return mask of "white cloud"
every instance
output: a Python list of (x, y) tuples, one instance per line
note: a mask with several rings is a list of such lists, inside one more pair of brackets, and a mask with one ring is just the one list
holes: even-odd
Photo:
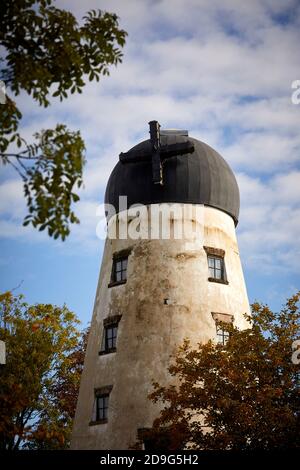
[[(31, 99), (22, 94), (17, 100), (25, 118), (23, 130), (27, 140), (38, 129), (54, 126), (56, 122), (65, 122), (73, 129), (80, 129), (86, 142), (88, 162), (85, 171), (85, 188), (81, 192), (81, 200), (76, 206), (81, 219), (81, 225), (73, 228), (71, 237), (64, 246), (84, 246), (94, 251), (99, 245), (95, 232), (95, 208), (102, 200), (107, 179), (121, 151), (125, 151), (141, 140), (148, 138), (147, 121), (157, 118), (164, 127), (178, 127), (189, 128), (190, 134), (214, 147), (225, 157), (237, 174), (241, 192), (242, 204), (239, 233), (242, 252), (249, 265), (255, 265), (257, 259), (263, 260), (269, 270), (279, 265), (283, 269), (300, 270), (294, 256), (300, 251), (297, 239), (299, 214), (300, 178), (298, 163), (300, 147), (299, 129), (300, 107), (291, 104), (291, 82), (299, 77), (298, 51), (300, 16), (299, 2), (291, 0), (253, 0), (249, 2), (206, 0), (171, 0), (151, 1), (125, 0), (82, 1), (58, 0), (57, 5), (73, 11), (80, 18), (90, 8), (100, 8), (119, 13), (121, 26), (129, 32), (123, 63), (111, 71), (111, 76), (96, 83), (89, 83), (82, 95), (74, 95), (61, 104), (57, 100), (45, 111), (33, 105)], [(18, 224), (25, 210), (20, 181), (5, 181), (0, 190), (0, 215), (5, 215), (0, 230), (5, 237), (13, 237), (25, 231)], [(284, 24), (285, 15), (292, 17), (294, 23)]]
[(239, 174), (238, 179), (241, 192), (241, 212), (238, 230), (238, 237), (243, 258), (245, 264), (249, 267), (263, 272), (286, 271), (290, 270), (300, 273), (299, 259), (300, 251), (300, 238), (296, 235), (300, 230), (300, 209), (299, 205), (300, 191), (300, 172), (293, 171), (286, 174), (276, 176), (267, 183), (257, 178), (252, 178), (244, 174)]
[(17, 219), (22, 216), (24, 209), (25, 205), (23, 199), (23, 192), (22, 181), (19, 179), (10, 179), (3, 182), (0, 186), (0, 215), (5, 216), (3, 215), (14, 217), (12, 218)]

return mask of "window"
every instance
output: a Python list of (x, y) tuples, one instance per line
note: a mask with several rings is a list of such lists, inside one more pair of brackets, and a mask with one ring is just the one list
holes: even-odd
[(121, 258), (114, 260), (113, 267), (113, 281), (118, 282), (122, 281), (126, 281), (127, 277), (127, 269), (128, 257), (123, 257), (125, 258)]
[(216, 328), (216, 337), (218, 344), (224, 345), (226, 344), (228, 340), (230, 335), (229, 331), (227, 331), (224, 324), (232, 324), (234, 320), (234, 319), (233, 315), (222, 313), (212, 312), (212, 316), (215, 322)]
[(208, 280), (212, 282), (216, 282), (226, 284), (228, 284), (226, 273), (224, 257), (225, 257), (225, 250), (210, 247), (203, 246), (207, 254), (208, 264)]
[(217, 279), (219, 280), (224, 279), (224, 260), (221, 258), (210, 256), (208, 256), (209, 278)]
[(100, 395), (96, 396), (96, 421), (107, 421), (108, 417), (108, 408), (109, 398), (109, 394), (102, 394), (104, 395)]
[(221, 325), (217, 325), (217, 340), (219, 344), (225, 345), (227, 342), (229, 338), (229, 332), (225, 330), (224, 329)]
[(116, 351), (117, 341), (118, 325), (122, 315), (115, 315), (110, 317), (109, 317), (104, 320), (104, 326), (102, 340), (101, 349), (99, 355), (107, 354), (112, 353)]
[(122, 250), (122, 251), (114, 254), (113, 259), (112, 269), (110, 283), (109, 282), (109, 287), (116, 286), (114, 285), (122, 284), (126, 283), (127, 279), (127, 274), (128, 258), (130, 251), (131, 250)]
[(95, 389), (95, 397), (93, 409), (93, 416), (90, 425), (94, 425), (107, 423), (108, 419), (109, 405), (109, 399), (111, 391), (113, 387), (111, 385), (107, 386)]
[[(159, 434), (153, 434), (152, 429), (150, 428), (139, 428), (137, 434), (138, 440), (142, 446), (143, 450), (149, 451), (164, 452), (166, 448), (169, 448), (171, 444), (171, 438), (170, 434), (166, 431), (160, 431)], [(181, 447), (178, 447), (178, 451), (182, 449)]]
[(105, 350), (110, 351), (110, 350), (114, 350), (116, 349), (117, 329), (117, 325), (113, 325), (105, 327)]
[(102, 345), (100, 353), (102, 354), (106, 354), (111, 353), (116, 351), (116, 347), (117, 333), (118, 326), (119, 325), (116, 324), (112, 325), (104, 326), (103, 336)]

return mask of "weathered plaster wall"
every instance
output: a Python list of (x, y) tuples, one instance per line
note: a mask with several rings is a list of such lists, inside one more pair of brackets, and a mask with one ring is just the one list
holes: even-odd
[[(211, 312), (234, 314), (234, 324), (241, 328), (249, 327), (242, 314), (250, 312), (233, 221), (230, 216), (214, 208), (203, 207), (203, 216), (197, 223), (201, 225), (200, 235), (196, 239), (170, 240), (107, 240), (105, 247), (97, 291), (91, 329), (73, 431), (72, 449), (125, 449), (136, 442), (138, 428), (150, 427), (159, 409), (146, 398), (152, 388), (152, 380), (164, 384), (170, 381), (167, 369), (171, 356), (186, 337), (196, 344), (216, 337), (216, 327)], [(228, 285), (220, 284), (208, 281), (207, 255), (203, 246), (225, 249), (225, 257)], [(88, 426), (92, 416), (95, 388), (113, 384), (109, 404), (109, 418), (107, 424)], [(122, 314), (119, 326), (116, 353), (99, 356), (103, 327), (103, 319), (109, 316)], [(113, 252), (132, 247), (128, 262), (128, 279), (126, 284), (108, 288), (111, 272)], [(170, 304), (163, 304), (166, 298)]]

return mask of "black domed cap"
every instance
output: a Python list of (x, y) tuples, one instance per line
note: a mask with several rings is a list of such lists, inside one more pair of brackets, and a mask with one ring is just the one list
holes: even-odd
[[(114, 168), (108, 181), (105, 196), (105, 203), (113, 205), (117, 214), (121, 209), (119, 205), (119, 196), (127, 196), (127, 203), (128, 207), (134, 204), (177, 203), (203, 204), (223, 211), (233, 217), (236, 226), (238, 221), (240, 202), (238, 186), (234, 175), (228, 164), (216, 151), (206, 144), (193, 138), (177, 134), (171, 135), (161, 135), (161, 145), (171, 145), (179, 143), (189, 142), (194, 145), (194, 152), (183, 155), (173, 156), (163, 161), (163, 185), (154, 184), (152, 178), (152, 165), (151, 160), (143, 160), (124, 164), (119, 161)], [(151, 153), (152, 145), (150, 140), (146, 140), (130, 149), (137, 155)]]

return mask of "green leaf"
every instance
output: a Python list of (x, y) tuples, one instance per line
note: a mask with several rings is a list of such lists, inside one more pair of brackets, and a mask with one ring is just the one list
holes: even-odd
[[(51, 98), (67, 99), (69, 90), (81, 94), (87, 80), (99, 80), (99, 75), (107, 75), (111, 66), (116, 65), (120, 60), (127, 33), (120, 28), (117, 15), (97, 10), (87, 12), (82, 23), (78, 23), (75, 17), (71, 12), (57, 7), (52, 0), (40, 0), (36, 2), (15, 0), (14, 2), (6, 2), (1, 21), (0, 43), (5, 51), (6, 56), (2, 79), (9, 82), (12, 93), (16, 96), (25, 91), (35, 101), (42, 107), (49, 107)], [(19, 159), (16, 165), (24, 180), (24, 191), (30, 219), (25, 218), (26, 226), (30, 223), (41, 231), (47, 228), (50, 236), (54, 235), (63, 239), (69, 234), (69, 224), (79, 222), (75, 214), (71, 221), (71, 203), (79, 201), (79, 196), (73, 194), (74, 187), (80, 186), (82, 181), (82, 171), (85, 160), (84, 155), (84, 144), (79, 133), (69, 131), (64, 125), (57, 125), (54, 130), (48, 130), (36, 134), (37, 144), (28, 144), (18, 133), (19, 122), (22, 116), (14, 101), (8, 97), (5, 106), (0, 106), (0, 150), (3, 164), (12, 163), (5, 155), (11, 143), (15, 143), (19, 149), (23, 146), (22, 155), (33, 158), (24, 168)]]
[(73, 199), (74, 202), (76, 202), (80, 200), (80, 198), (77, 194), (73, 193), (71, 195)]

